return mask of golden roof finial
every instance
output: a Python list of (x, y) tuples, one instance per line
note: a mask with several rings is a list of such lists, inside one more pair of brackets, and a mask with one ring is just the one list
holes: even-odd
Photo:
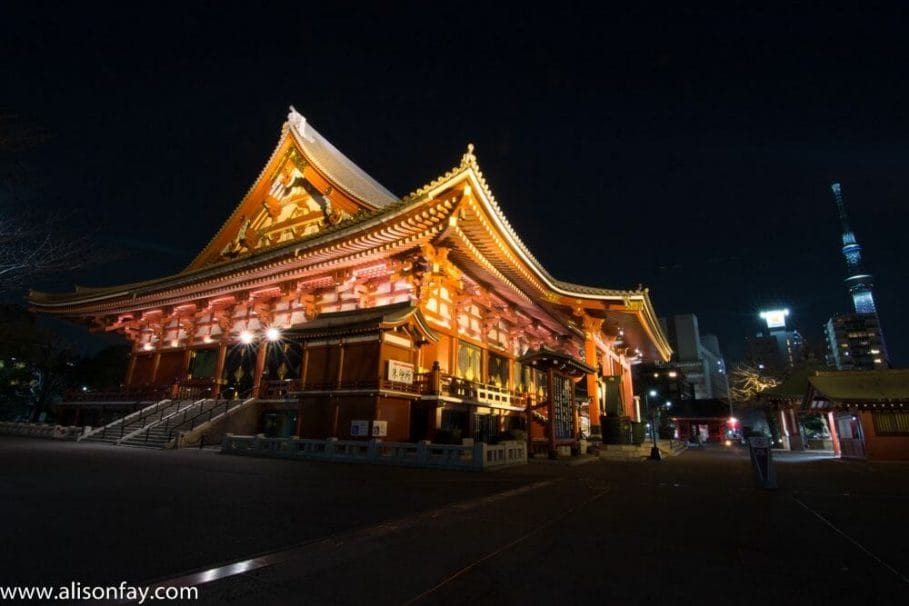
[(470, 142), (467, 147), (467, 152), (462, 156), (461, 163), (461, 167), (465, 167), (471, 165), (476, 166), (476, 157), (473, 153), (474, 149), (474, 145)]

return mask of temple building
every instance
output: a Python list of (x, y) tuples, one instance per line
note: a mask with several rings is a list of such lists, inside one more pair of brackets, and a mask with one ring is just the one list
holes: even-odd
[[(89, 324), (96, 330), (125, 334), (133, 348), (121, 393), (154, 393), (162, 399), (239, 402), (245, 410), (239, 430), (318, 438), (376, 436), (389, 441), (488, 439), (510, 432), (550, 449), (599, 432), (602, 415), (636, 417), (630, 369), (639, 361), (669, 361), (671, 349), (657, 319), (647, 289), (616, 290), (566, 283), (550, 275), (522, 242), (495, 201), (469, 145), (458, 166), (403, 198), (391, 193), (341, 153), (292, 108), (275, 150), (247, 194), (196, 258), (181, 273), (137, 283), (57, 294), (31, 291), (32, 309)], [(71, 399), (60, 410), (65, 422), (85, 423), (86, 403)]]

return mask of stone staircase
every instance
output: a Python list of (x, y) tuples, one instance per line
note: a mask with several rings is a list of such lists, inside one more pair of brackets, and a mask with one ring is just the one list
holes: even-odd
[(205, 399), (194, 402), (190, 405), (179, 409), (149, 425), (145, 426), (123, 438), (120, 443), (123, 445), (154, 448), (165, 448), (181, 431), (190, 430), (198, 424), (209, 421), (215, 415), (226, 412), (234, 401)]
[(243, 411), (256, 403), (255, 397), (242, 400), (238, 399), (217, 401), (212, 408), (181, 424), (172, 447), (176, 448), (201, 447), (207, 444), (220, 444), (230, 428), (231, 416), (238, 414), (243, 414)]
[(119, 444), (125, 439), (151, 426), (159, 423), (163, 420), (194, 404), (192, 400), (164, 400), (115, 421), (84, 436), (81, 441), (114, 444)]

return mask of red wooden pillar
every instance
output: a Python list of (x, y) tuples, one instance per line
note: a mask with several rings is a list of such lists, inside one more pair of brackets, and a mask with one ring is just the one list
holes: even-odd
[(217, 400), (220, 396), (223, 380), (223, 374), (227, 351), (227, 341), (223, 338), (219, 343), (215, 374), (215, 382), (212, 397)]
[(131, 386), (137, 360), (138, 348), (138, 342), (133, 342), (131, 350), (130, 355), (127, 372), (125, 380), (125, 387), (130, 387)]
[[(601, 435), (599, 382), (597, 374), (587, 374), (585, 378), (588, 396), (590, 397), (589, 413), (590, 429), (591, 435)], [(597, 367), (597, 350), (595, 336), (601, 329), (603, 320), (589, 317), (585, 314), (583, 320), (583, 326), (585, 333), (584, 350), (586, 362), (593, 367)]]
[(572, 385), (570, 397), (572, 412), (573, 410), (572, 419), (573, 426), (572, 429), (572, 436), (576, 439), (580, 438), (580, 407), (575, 398), (574, 391), (575, 391), (573, 383)]
[(834, 454), (836, 456), (841, 456), (842, 453), (837, 429), (835, 416), (833, 411), (828, 411), (826, 415), (828, 426), (831, 436)]
[[(590, 431), (592, 435), (601, 435), (600, 403), (599, 384), (598, 378), (596, 374), (586, 374), (585, 379), (587, 388), (587, 392), (590, 399), (589, 411)], [(596, 345), (592, 338), (585, 339), (585, 356), (591, 366), (596, 366)]]
[(555, 392), (554, 377), (554, 372), (552, 368), (547, 370), (548, 392), (548, 432), (550, 455), (554, 454), (556, 451), (555, 422), (554, 424), (555, 416), (554, 396)]
[(156, 383), (158, 379), (157, 376), (160, 362), (161, 354), (160, 350), (156, 350), (153, 356), (152, 373), (151, 371), (152, 382)]
[(789, 425), (786, 412), (782, 407), (778, 411), (778, 417), (780, 425), (780, 432), (783, 443), (783, 447), (787, 450), (791, 449)]
[(251, 397), (258, 398), (262, 379), (268, 346), (268, 341), (259, 344), (257, 351), (257, 355), (254, 376), (254, 385)]

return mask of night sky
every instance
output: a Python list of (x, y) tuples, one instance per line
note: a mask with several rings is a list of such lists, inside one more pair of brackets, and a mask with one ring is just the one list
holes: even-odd
[(91, 234), (121, 259), (35, 285), (57, 290), (139, 281), (181, 271), (205, 245), (244, 196), (273, 150), (291, 103), (329, 140), (395, 194), (405, 195), (456, 165), (470, 141), (500, 206), (526, 244), (553, 275), (564, 280), (610, 288), (649, 287), (658, 314), (696, 313), (703, 331), (716, 333), (729, 362), (740, 358), (743, 338), (758, 329), (757, 310), (777, 304), (790, 307), (792, 324), (816, 340), (830, 314), (850, 311), (838, 219), (829, 184), (839, 180), (867, 268), (875, 275), (877, 302), (894, 366), (909, 364), (909, 322), (901, 310), (909, 281), (902, 245), (909, 216), (909, 77), (908, 17), (871, 8), (840, 10), (821, 5), (783, 12), (670, 10), (653, 4), (606, 14), (561, 1), (540, 12), (523, 4), (518, 11), (475, 3), (382, 3), (372, 7), (340, 2), (275, 4), (240, 11), (216, 3), (152, 4), (125, 12), (86, 8), (90, 3), (19, 3), (0, 7), (0, 113), (47, 136), (42, 144), (0, 158), (15, 165), (13, 184), (2, 189), (4, 211), (17, 205), (69, 209), (72, 226)]

